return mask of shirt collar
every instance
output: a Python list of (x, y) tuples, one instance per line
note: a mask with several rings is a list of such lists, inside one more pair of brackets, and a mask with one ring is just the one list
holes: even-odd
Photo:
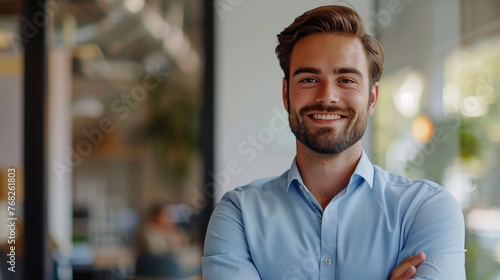
[(293, 161), (290, 169), (288, 173), (288, 175), (286, 189), (288, 191), (292, 183), (298, 183), (298, 185), (303, 185), (303, 181), (301, 177), (300, 173), (298, 169), (296, 161), (296, 156)]
[(368, 184), (370, 188), (373, 188), (374, 169), (373, 164), (372, 164), (364, 150), (362, 148), (362, 154), (357, 166), (352, 176), (351, 175), (350, 183), (354, 181), (356, 177), (363, 178)]
[[(360, 159), (352, 176), (348, 185), (348, 187), (354, 182), (360, 178), (364, 179), (366, 181), (370, 188), (374, 188), (373, 187), (374, 167), (363, 149), (362, 150), (362, 154)], [(292, 183), (299, 185), (305, 185), (302, 179), (296, 163), (296, 158), (294, 158), (290, 169), (288, 173), (287, 184), (286, 186), (288, 191)]]

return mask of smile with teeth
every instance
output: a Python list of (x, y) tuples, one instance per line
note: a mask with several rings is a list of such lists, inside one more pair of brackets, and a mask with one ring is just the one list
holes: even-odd
[(342, 118), (342, 116), (337, 114), (313, 114), (312, 117), (313, 119), (324, 120), (336, 120)]

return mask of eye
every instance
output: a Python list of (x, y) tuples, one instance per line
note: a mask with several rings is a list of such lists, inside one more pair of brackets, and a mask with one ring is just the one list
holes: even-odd
[(343, 78), (345, 79), (340, 79), (339, 82), (344, 83), (354, 83), (354, 81), (350, 79), (347, 79)]
[(306, 78), (299, 81), (301, 83), (315, 83), (316, 81), (315, 79), (311, 78)]

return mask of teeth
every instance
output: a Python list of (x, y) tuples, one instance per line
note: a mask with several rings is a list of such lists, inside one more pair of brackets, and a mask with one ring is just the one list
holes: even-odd
[(313, 118), (315, 119), (326, 120), (333, 120), (340, 119), (341, 117), (340, 115), (334, 114), (313, 114)]

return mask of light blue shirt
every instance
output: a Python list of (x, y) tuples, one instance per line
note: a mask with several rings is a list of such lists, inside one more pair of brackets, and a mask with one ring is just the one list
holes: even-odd
[(276, 280), (339, 279), (343, 280), (372, 279), (389, 279), (393, 269), (408, 256), (424, 252), (427, 257), (425, 262), (418, 267), (415, 279), (465, 279), (464, 221), (462, 212), (457, 202), (445, 189), (434, 183), (426, 180), (412, 180), (390, 173), (371, 163), (364, 152), (348, 185), (343, 191), (333, 198), (324, 210), (304, 184), (299, 173), (295, 159), (290, 169), (278, 178), (260, 180), (226, 193), (213, 212), (206, 236), (202, 270), (204, 280)]

